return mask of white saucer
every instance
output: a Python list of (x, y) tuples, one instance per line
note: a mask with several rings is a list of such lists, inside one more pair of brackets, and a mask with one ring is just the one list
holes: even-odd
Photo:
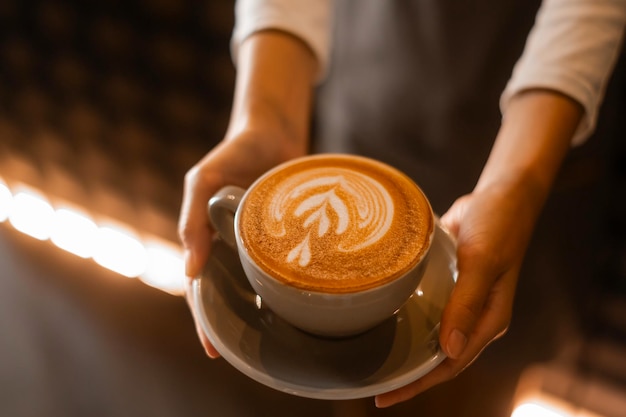
[(407, 303), (396, 315), (377, 327), (361, 335), (345, 339), (327, 339), (315, 337), (294, 328), (264, 307), (248, 283), (234, 251), (220, 240), (216, 241), (211, 257), (202, 275), (194, 280), (192, 287), (192, 299), (198, 313), (198, 319), (208, 338), (225, 360), (250, 378), (277, 390), (307, 398), (341, 400), (368, 397), (393, 390), (412, 382), (430, 371), (445, 358), (438, 345), (438, 330), (442, 312), (456, 280), (456, 260), (454, 240), (442, 229), (438, 227), (431, 252), (428, 268), (419, 287)]

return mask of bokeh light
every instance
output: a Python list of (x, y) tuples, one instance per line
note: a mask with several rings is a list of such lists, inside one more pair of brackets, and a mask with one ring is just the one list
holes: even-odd
[(147, 267), (144, 273), (139, 277), (142, 281), (149, 285), (176, 295), (182, 295), (184, 292), (186, 277), (184, 271), (184, 265), (182, 253), (179, 248), (164, 242), (146, 242), (147, 261)]
[(14, 195), (9, 221), (16, 229), (23, 233), (39, 240), (47, 240), (50, 236), (54, 215), (54, 209), (43, 195), (34, 190), (23, 188)]
[(93, 220), (86, 215), (73, 209), (62, 208), (56, 210), (54, 217), (54, 222), (51, 233), (51, 241), (58, 247), (64, 250), (82, 258), (88, 258), (92, 256), (96, 243), (98, 227)]
[(11, 212), (13, 204), (13, 197), (11, 192), (8, 187), (0, 177), (0, 222), (7, 220)]
[(95, 262), (104, 267), (127, 277), (137, 277), (146, 271), (147, 265), (147, 254), (145, 248), (136, 236), (130, 231), (118, 226), (105, 226), (99, 228), (96, 233), (96, 238), (94, 244), (94, 249), (93, 258)]
[(570, 413), (553, 406), (540, 402), (529, 401), (521, 404), (516, 407), (512, 413), (511, 417), (574, 417)]

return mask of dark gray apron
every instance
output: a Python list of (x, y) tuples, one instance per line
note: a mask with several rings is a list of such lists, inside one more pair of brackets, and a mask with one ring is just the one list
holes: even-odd
[[(471, 191), (487, 158), (501, 122), (499, 97), (523, 48), (540, 4), (538, 0), (493, 1), (489, 0), (337, 0), (331, 65), (326, 81), (320, 86), (317, 100), (313, 150), (317, 152), (351, 152), (380, 159), (406, 172), (424, 189), (438, 213), (443, 214), (456, 198)], [(566, 347), (598, 323), (593, 311), (594, 297), (603, 291), (598, 253), (606, 257), (605, 213), (611, 193), (607, 189), (612, 144), (623, 139), (624, 125), (617, 126), (615, 113), (624, 108), (623, 76), (609, 86), (605, 110), (601, 116), (597, 134), (583, 146), (571, 152), (539, 221), (520, 276), (513, 320), (508, 334), (455, 380), (428, 394), (417, 397), (407, 408), (427, 409), (433, 405), (445, 415), (446, 398), (456, 398), (467, 405), (468, 415), (498, 415), (497, 402), (511, 400), (518, 373), (534, 361), (553, 360)], [(479, 409), (486, 405), (478, 399), (487, 394), (494, 399), (491, 412)], [(471, 381), (480, 381), (474, 393), (470, 392)]]
[(315, 151), (353, 152), (377, 158), (396, 166), (414, 178), (425, 190), (437, 211), (443, 212), (456, 197), (471, 190), (485, 161), (500, 123), (499, 97), (523, 48), (526, 36), (533, 23), (539, 0), (496, 1), (488, 0), (416, 0), (412, 1), (337, 0), (330, 70), (318, 96)]

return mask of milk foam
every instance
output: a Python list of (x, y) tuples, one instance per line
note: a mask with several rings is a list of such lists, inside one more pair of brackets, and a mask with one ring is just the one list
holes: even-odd
[(282, 282), (300, 289), (333, 293), (343, 293), (366, 290), (392, 281), (413, 268), (427, 251), (434, 225), (431, 209), (427, 199), (414, 182), (396, 169), (366, 158), (338, 155), (319, 155), (296, 160), (279, 167), (262, 177), (252, 186), (238, 211), (238, 226), (244, 250), (261, 269)]
[[(289, 252), (286, 260), (290, 263), (296, 263), (303, 268), (307, 268), (314, 256), (324, 256), (313, 252), (312, 239), (321, 239), (330, 234), (337, 236), (335, 250), (339, 252), (352, 252), (360, 250), (377, 242), (389, 231), (394, 217), (394, 203), (389, 193), (379, 182), (368, 176), (350, 169), (326, 167), (327, 168), (315, 168), (293, 175), (278, 185), (268, 206), (267, 229), (275, 237), (284, 236), (291, 232), (289, 228), (296, 224), (307, 232), (304, 236)], [(333, 249), (326, 247), (326, 251)]]

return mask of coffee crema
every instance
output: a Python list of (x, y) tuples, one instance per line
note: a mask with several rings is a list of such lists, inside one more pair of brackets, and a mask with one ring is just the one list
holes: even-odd
[(271, 171), (256, 182), (248, 193), (239, 210), (239, 231), (247, 253), (258, 266), (280, 281), (305, 290), (330, 293), (344, 293), (361, 291), (383, 285), (406, 273), (417, 264), (428, 249), (434, 226), (434, 221), (429, 202), (416, 184), (404, 174), (389, 166), (367, 158), (348, 155), (323, 154), (291, 161)]

